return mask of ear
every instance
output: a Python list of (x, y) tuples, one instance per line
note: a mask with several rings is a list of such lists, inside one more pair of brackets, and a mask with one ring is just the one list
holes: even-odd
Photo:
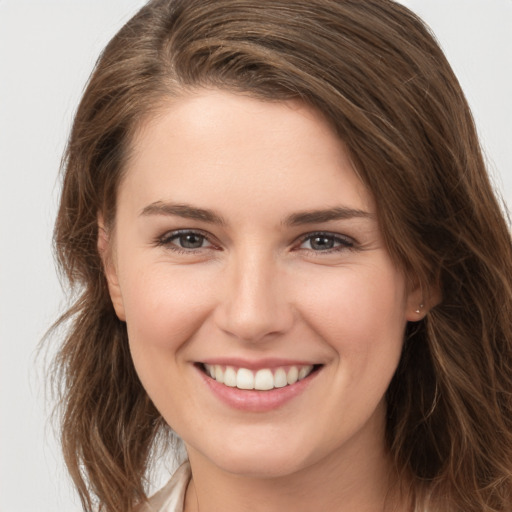
[(414, 322), (422, 320), (431, 309), (441, 302), (441, 294), (439, 286), (437, 285), (424, 288), (419, 284), (414, 284), (409, 292), (407, 297), (406, 316), (407, 321)]
[(116, 265), (113, 259), (113, 252), (112, 241), (104, 223), (101, 213), (98, 217), (98, 235), (97, 246), (102, 262), (111, 300), (117, 315), (121, 321), (126, 321), (124, 305), (118, 278), (118, 274)]

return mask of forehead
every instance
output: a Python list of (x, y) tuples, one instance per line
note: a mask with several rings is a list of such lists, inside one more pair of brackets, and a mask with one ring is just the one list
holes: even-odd
[(141, 200), (148, 202), (156, 199), (189, 202), (200, 195), (202, 201), (214, 203), (207, 207), (214, 207), (228, 197), (247, 197), (252, 205), (257, 205), (259, 199), (263, 208), (270, 197), (279, 202), (292, 204), (295, 197), (303, 209), (342, 204), (373, 211), (373, 202), (368, 191), (358, 178), (346, 147), (319, 112), (297, 101), (273, 102), (217, 90), (202, 90), (169, 100), (159, 112), (146, 120), (134, 136), (124, 181), (121, 185), (120, 194), (129, 189), (141, 196)]

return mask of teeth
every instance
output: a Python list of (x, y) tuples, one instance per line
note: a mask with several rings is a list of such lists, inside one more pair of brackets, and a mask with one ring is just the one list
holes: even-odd
[(230, 366), (214, 365), (204, 364), (204, 368), (209, 376), (218, 382), (230, 387), (234, 387), (245, 390), (259, 390), (264, 391), (283, 387), (294, 384), (308, 376), (313, 371), (313, 365), (298, 366), (291, 366), (286, 369), (281, 367), (274, 370), (268, 369), (261, 369), (255, 372), (245, 368), (235, 368)]
[(254, 388), (258, 390), (269, 390), (274, 388), (274, 378), (271, 370), (267, 369), (262, 369), (257, 371), (254, 381)]
[(224, 373), (224, 384), (227, 386), (232, 387), (236, 387), (237, 383), (237, 373), (233, 367), (226, 367), (226, 369)]
[(254, 389), (254, 375), (249, 369), (240, 368), (237, 373), (236, 383), (236, 387), (240, 389), (251, 390), (249, 389)]
[(297, 367), (291, 367), (288, 372), (287, 375), (287, 383), (290, 385), (295, 383), (298, 379), (298, 374), (299, 372)]
[(283, 368), (278, 368), (275, 373), (274, 376), (274, 386), (277, 388), (285, 387), (288, 383), (287, 382), (287, 377), (286, 373)]
[(311, 369), (307, 367), (303, 367), (299, 369), (298, 376), (298, 380), (302, 380), (303, 379), (310, 373)]
[(220, 383), (224, 383), (224, 372), (221, 366), (217, 365), (215, 367), (215, 380)]

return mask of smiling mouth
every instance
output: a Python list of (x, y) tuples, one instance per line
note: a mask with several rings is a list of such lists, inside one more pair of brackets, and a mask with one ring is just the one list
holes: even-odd
[(221, 365), (213, 365), (202, 363), (198, 365), (204, 373), (217, 382), (228, 387), (244, 390), (268, 391), (292, 385), (306, 378), (319, 369), (323, 365), (296, 365), (284, 367), (271, 368), (264, 368), (254, 371), (246, 368)]

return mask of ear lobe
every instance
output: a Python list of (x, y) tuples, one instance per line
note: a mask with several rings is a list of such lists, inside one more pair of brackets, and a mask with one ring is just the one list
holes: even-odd
[(121, 321), (126, 321), (125, 310), (118, 278), (116, 266), (113, 260), (112, 242), (104, 224), (102, 216), (100, 214), (98, 220), (98, 236), (97, 245), (99, 254), (101, 258), (111, 300), (117, 315)]
[(406, 315), (406, 321), (415, 322), (422, 320), (431, 309), (441, 302), (441, 293), (438, 286), (433, 286), (425, 290), (419, 285), (416, 285), (409, 293), (407, 298)]

